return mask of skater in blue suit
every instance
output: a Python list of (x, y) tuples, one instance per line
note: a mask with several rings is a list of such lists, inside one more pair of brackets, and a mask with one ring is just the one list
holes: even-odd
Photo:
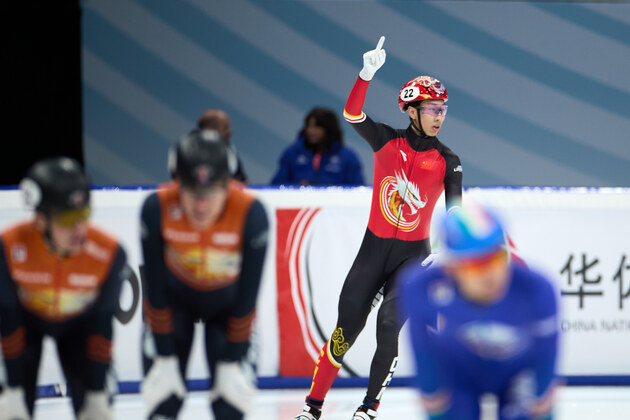
[(498, 404), (498, 418), (502, 420), (552, 419), (558, 334), (557, 311), (557, 294), (550, 281), (542, 275), (519, 264), (512, 264), (506, 248), (502, 224), (494, 213), (477, 205), (449, 212), (442, 221), (440, 236), (444, 249), (437, 262), (427, 269), (417, 265), (406, 267), (399, 279), (403, 317), (408, 317), (410, 334), (417, 371), (417, 385), (430, 420), (478, 420), (480, 415), (479, 398), (486, 393), (495, 394)]

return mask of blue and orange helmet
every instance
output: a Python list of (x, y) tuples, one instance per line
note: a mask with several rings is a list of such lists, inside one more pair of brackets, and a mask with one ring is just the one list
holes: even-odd
[(451, 262), (480, 259), (506, 249), (506, 243), (504, 229), (502, 223), (497, 215), (489, 209), (478, 205), (470, 205), (462, 208), (457, 208), (447, 213), (442, 221), (440, 234), (445, 260)]

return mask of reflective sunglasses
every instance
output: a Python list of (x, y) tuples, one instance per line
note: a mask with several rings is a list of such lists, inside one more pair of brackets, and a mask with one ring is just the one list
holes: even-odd
[(484, 257), (467, 260), (459, 261), (455, 263), (455, 269), (460, 276), (469, 275), (477, 275), (480, 273), (491, 270), (504, 265), (508, 263), (508, 255), (507, 250), (503, 249)]
[(56, 222), (62, 226), (67, 227), (74, 227), (77, 223), (86, 221), (90, 218), (91, 211), (89, 205), (81, 208), (72, 210), (65, 211), (54, 215), (53, 218)]
[(448, 106), (444, 104), (432, 104), (428, 105), (419, 107), (415, 107), (423, 114), (426, 114), (434, 116), (446, 116)]

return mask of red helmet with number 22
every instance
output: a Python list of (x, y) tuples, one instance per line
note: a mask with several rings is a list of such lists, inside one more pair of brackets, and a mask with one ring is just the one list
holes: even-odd
[(418, 76), (408, 82), (402, 87), (398, 96), (398, 102), (400, 110), (404, 113), (409, 105), (415, 102), (432, 99), (442, 99), (446, 102), (448, 99), (448, 94), (446, 88), (439, 80), (429, 76)]

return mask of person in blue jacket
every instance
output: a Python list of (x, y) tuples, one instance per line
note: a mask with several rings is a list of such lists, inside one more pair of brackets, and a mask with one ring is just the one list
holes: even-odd
[(320, 185), (324, 186), (337, 185), (355, 186), (364, 184), (361, 162), (354, 151), (343, 145), (343, 134), (336, 115), (332, 110), (322, 107), (315, 107), (305, 116), (303, 129), (301, 129), (295, 142), (284, 151), (281, 157), (277, 171), (271, 181), (271, 185)]
[(408, 317), (411, 342), (417, 370), (416, 384), (420, 391), (424, 407), (430, 420), (476, 420), (480, 418), (480, 397), (485, 394), (494, 394), (498, 403), (498, 418), (502, 420), (552, 419), (558, 335), (557, 293), (548, 278), (520, 264), (511, 262), (505, 246), (504, 231), (496, 214), (480, 206), (464, 207), (447, 214), (443, 220), (441, 234), (444, 251), (428, 269), (417, 264), (406, 267), (399, 279), (402, 309), (401, 316)]

